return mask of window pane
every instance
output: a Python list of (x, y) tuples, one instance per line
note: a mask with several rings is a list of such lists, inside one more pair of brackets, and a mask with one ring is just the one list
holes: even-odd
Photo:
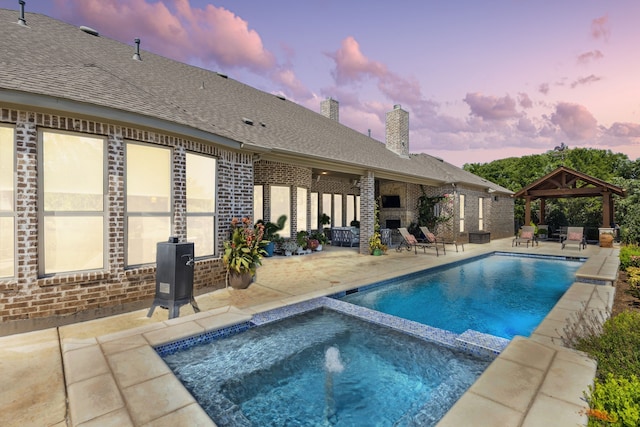
[(465, 228), (464, 220), (465, 214), (465, 196), (461, 194), (459, 197), (459, 204), (460, 202), (459, 211), (459, 216), (460, 218), (459, 223), (460, 232), (464, 232)]
[(360, 200), (361, 196), (357, 195), (356, 198), (355, 202), (356, 202), (355, 212), (356, 216), (356, 220), (360, 221)]
[(45, 274), (83, 270), (103, 269), (103, 216), (71, 216), (67, 217), (55, 216), (44, 217), (44, 240), (43, 244), (45, 261)]
[(318, 196), (319, 196), (317, 192), (312, 192), (310, 195), (310, 213), (311, 215), (309, 220), (312, 229), (318, 229), (322, 228), (318, 223)]
[(297, 231), (307, 230), (307, 189), (299, 187), (297, 189)]
[(11, 217), (0, 217), (0, 277), (13, 277), (15, 274), (14, 267), (15, 269), (15, 234), (14, 219)]
[(216, 160), (213, 158), (187, 153), (186, 156), (186, 171), (187, 183), (186, 187), (187, 195), (187, 212), (215, 212), (216, 180)]
[[(324, 194), (323, 192), (322, 199), (322, 212), (331, 218), (332, 222), (333, 222), (332, 198), (332, 194)], [(331, 228), (331, 223), (327, 225)]]
[(136, 265), (156, 262), (156, 246), (158, 242), (166, 242), (171, 233), (170, 218), (166, 217), (129, 217), (128, 223), (127, 265)]
[(128, 212), (170, 212), (171, 194), (171, 151), (168, 149), (129, 143), (127, 147), (126, 160), (126, 176), (127, 208)]
[(214, 254), (214, 216), (192, 216), (187, 218), (187, 240), (194, 243), (194, 251), (196, 257), (209, 256)]
[(0, 127), (0, 211), (7, 211), (12, 212), (14, 209), (14, 132), (13, 128), (5, 127)]
[(104, 186), (103, 159), (104, 143), (103, 139), (50, 132), (43, 132), (43, 165), (44, 211), (103, 211), (103, 196)]
[(342, 195), (340, 194), (334, 194), (334, 217), (335, 217), (333, 222), (334, 226), (339, 227), (344, 226), (342, 211)]
[(255, 220), (264, 219), (264, 206), (263, 202), (264, 200), (264, 196), (263, 192), (264, 190), (262, 185), (254, 185), (253, 206), (253, 217)]
[(347, 223), (349, 226), (351, 222), (356, 219), (355, 216), (355, 196), (353, 195), (347, 195), (346, 198), (346, 211)]
[(271, 204), (270, 211), (270, 217), (272, 220), (276, 220), (282, 215), (286, 215), (287, 219), (283, 230), (278, 233), (281, 237), (286, 238), (291, 237), (290, 222), (289, 223), (291, 209), (290, 192), (290, 188), (283, 186), (270, 186), (270, 200)]

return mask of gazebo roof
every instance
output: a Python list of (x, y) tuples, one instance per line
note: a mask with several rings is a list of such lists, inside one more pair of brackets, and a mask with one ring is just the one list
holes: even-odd
[(585, 197), (596, 197), (606, 193), (611, 193), (622, 197), (626, 196), (624, 189), (583, 173), (561, 165), (560, 167), (515, 193), (514, 197), (537, 199), (540, 198), (562, 198)]

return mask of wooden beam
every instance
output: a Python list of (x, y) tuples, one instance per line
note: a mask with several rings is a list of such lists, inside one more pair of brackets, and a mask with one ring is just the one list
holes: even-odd
[(563, 198), (566, 197), (589, 197), (598, 196), (607, 190), (603, 188), (587, 187), (581, 188), (566, 188), (556, 189), (534, 190), (530, 190), (527, 195), (534, 198), (547, 197)]

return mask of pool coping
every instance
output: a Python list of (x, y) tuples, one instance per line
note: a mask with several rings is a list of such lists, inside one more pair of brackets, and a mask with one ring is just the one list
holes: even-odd
[[(216, 426), (166, 365), (153, 347), (209, 332), (250, 322), (257, 313), (229, 306), (98, 337), (82, 339), (69, 338), (62, 341), (63, 363), (67, 385), (71, 424), (78, 426), (120, 425), (173, 425)], [(559, 332), (570, 314), (580, 312), (585, 306), (600, 309), (611, 305), (615, 289), (610, 285), (584, 283), (585, 280), (615, 281), (603, 263), (614, 262), (614, 254), (605, 254), (605, 261), (596, 256), (592, 265), (593, 273), (585, 270), (580, 282), (574, 283), (556, 305), (530, 338), (515, 337), (440, 422), (439, 426), (469, 425), (480, 419), (487, 420), (487, 425), (516, 426), (550, 425), (558, 422), (562, 425), (586, 425), (585, 404), (581, 394), (592, 382), (595, 375), (595, 362), (583, 354), (560, 346)]]

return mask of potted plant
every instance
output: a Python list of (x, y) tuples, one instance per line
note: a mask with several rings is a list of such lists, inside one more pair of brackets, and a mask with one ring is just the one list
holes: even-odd
[(291, 256), (293, 252), (297, 250), (298, 246), (297, 242), (293, 240), (288, 239), (283, 241), (281, 245), (282, 252), (283, 251), (285, 256)]
[(379, 220), (379, 213), (378, 204), (376, 200), (374, 207), (374, 232), (369, 239), (369, 244), (370, 254), (378, 256), (383, 254), (387, 250), (387, 246), (382, 243), (380, 231)]
[(315, 250), (318, 251), (322, 251), (323, 249), (323, 245), (325, 245), (329, 242), (326, 236), (323, 231), (319, 230), (310, 234), (310, 239), (313, 239), (318, 241), (318, 245)]
[(298, 251), (297, 249), (298, 254), (302, 254), (307, 252), (306, 251), (308, 246), (308, 235), (307, 231), (303, 230), (297, 232), (296, 236), (296, 240), (298, 247)]
[(287, 216), (282, 214), (278, 219), (276, 223), (268, 222), (265, 223), (262, 219), (257, 222), (257, 224), (263, 224), (264, 228), (264, 235), (263, 239), (266, 243), (264, 248), (266, 252), (265, 256), (270, 257), (274, 255), (275, 245), (280, 239), (278, 232), (284, 228), (286, 222)]
[(323, 213), (322, 213), (318, 219), (319, 227), (319, 229), (322, 229), (324, 234), (325, 234), (327, 240), (331, 240), (331, 231), (330, 227), (326, 227), (331, 225), (331, 219), (327, 214)]
[(222, 259), (227, 271), (227, 283), (234, 288), (241, 289), (247, 288), (253, 280), (256, 273), (257, 267), (261, 265), (261, 259), (267, 253), (264, 249), (265, 242), (263, 240), (264, 232), (264, 228), (263, 224), (252, 225), (250, 218), (245, 217), (240, 220), (234, 218), (231, 223), (232, 229), (230, 240), (224, 242), (224, 254)]

